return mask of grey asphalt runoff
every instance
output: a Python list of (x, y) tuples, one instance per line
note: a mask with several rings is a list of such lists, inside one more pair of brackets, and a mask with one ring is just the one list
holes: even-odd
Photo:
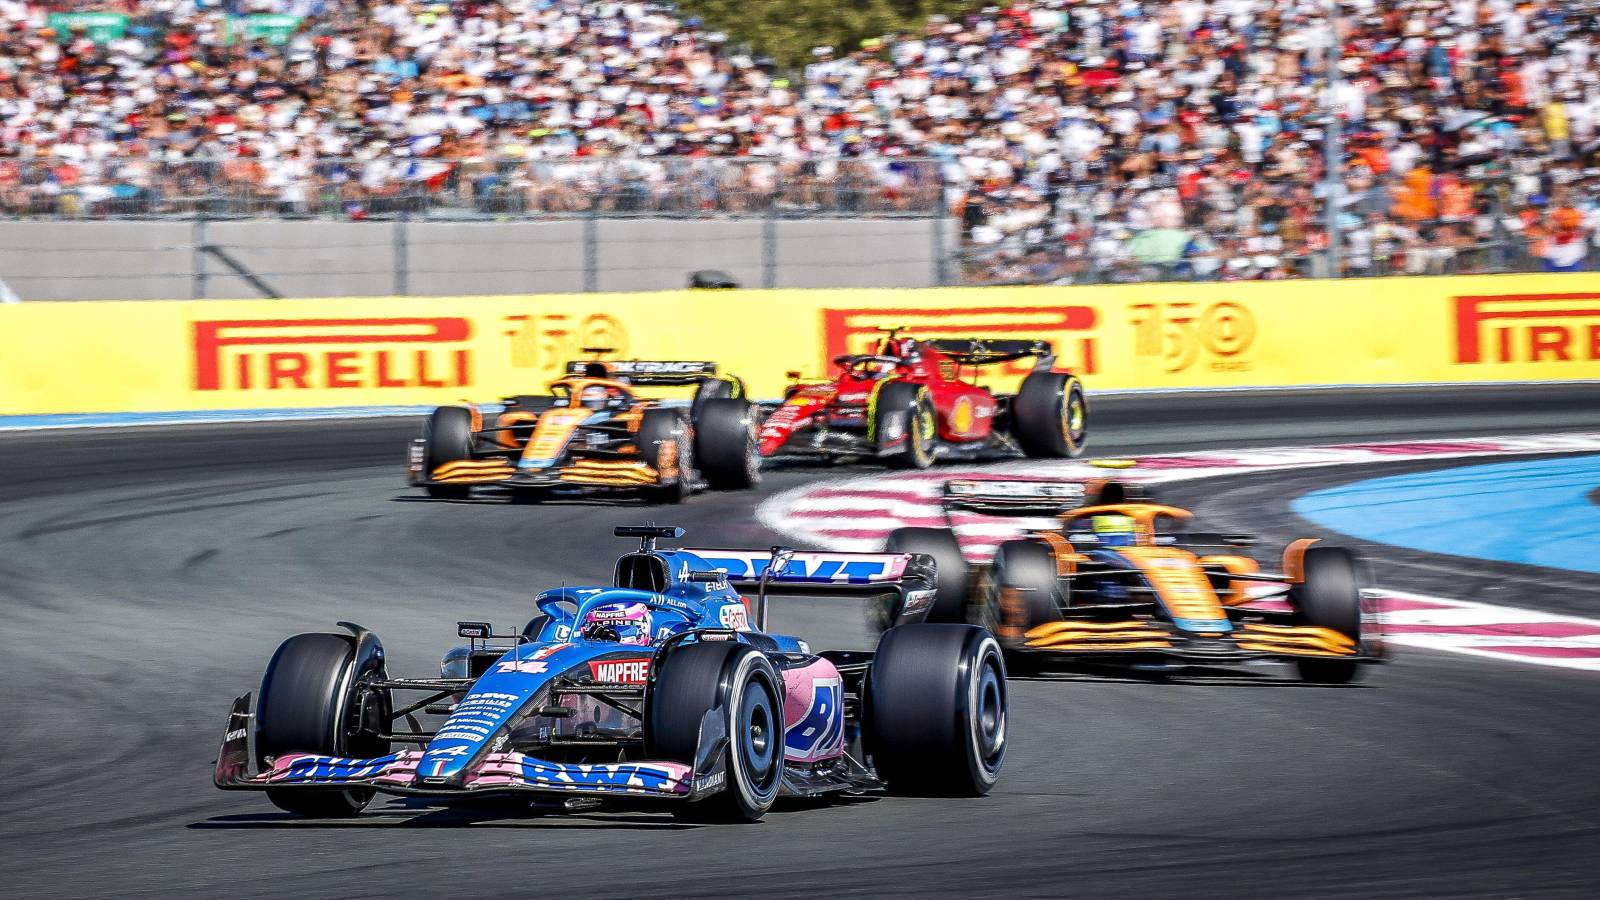
[[(864, 797), (823, 804), (783, 804), (756, 826), (687, 826), (653, 813), (534, 814), (490, 803), (454, 808), (380, 797), (360, 820), (306, 823), (279, 813), (259, 795), (215, 791), (209, 773), (231, 698), (255, 687), (271, 651), (285, 636), (353, 619), (381, 633), (395, 674), (431, 675), (460, 618), (521, 625), (538, 588), (604, 580), (623, 543), (609, 536), (613, 525), (650, 520), (687, 526), (694, 541), (763, 547), (777, 540), (748, 515), (762, 495), (855, 470), (782, 469), (757, 492), (699, 496), (680, 508), (632, 504), (428, 502), (401, 485), (403, 449), (419, 422), (408, 419), (0, 434), (0, 890), (8, 896), (730, 896), (1595, 897), (1600, 886), (1600, 675), (1404, 649), (1353, 688), (1304, 687), (1274, 672), (1198, 680), (1066, 675), (1012, 682), (1011, 746), (998, 790), (976, 801)], [(1092, 454), (1600, 429), (1593, 386), (1103, 398), (1095, 401)], [(1486, 573), (1467, 560), (1431, 560), (1363, 545), (1386, 585), (1440, 593), (1465, 583), (1476, 598), (1600, 614), (1598, 582), (1525, 570)], [(1275, 546), (1307, 530), (1284, 506), (1296, 493), (1357, 475), (1346, 469), (1187, 486), (1166, 496)]]

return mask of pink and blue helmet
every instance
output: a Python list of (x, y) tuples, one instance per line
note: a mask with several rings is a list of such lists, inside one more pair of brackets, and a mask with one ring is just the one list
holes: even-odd
[(619, 602), (598, 606), (587, 614), (579, 629), (580, 635), (587, 640), (608, 641), (631, 645), (648, 645), (652, 642), (653, 620), (649, 606), (642, 603)]

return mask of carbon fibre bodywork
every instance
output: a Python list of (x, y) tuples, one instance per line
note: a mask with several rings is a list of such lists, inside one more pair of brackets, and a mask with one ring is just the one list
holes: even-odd
[[(369, 734), (392, 752), (357, 758), (314, 747), (263, 755), (257, 733), (263, 725), (248, 693), (234, 701), (214, 771), (215, 786), (229, 790), (373, 792), (444, 797), (486, 793), (542, 795), (557, 800), (576, 797), (695, 801), (721, 792), (729, 782), (727, 713), (720, 707), (705, 708), (691, 758), (652, 758), (649, 717), (661, 672), (678, 650), (700, 643), (738, 644), (754, 649), (780, 676), (782, 793), (806, 796), (881, 786), (861, 747), (859, 694), (874, 660), (870, 651), (812, 652), (803, 640), (753, 628), (750, 604), (738, 589), (760, 586), (761, 598), (791, 594), (867, 598), (882, 606), (887, 626), (921, 622), (932, 599), (932, 561), (909, 554), (784, 553), (736, 550), (654, 549), (652, 535), (682, 532), (668, 527), (630, 526), (617, 532), (647, 536), (642, 549), (619, 559), (615, 586), (557, 588), (537, 596), (538, 615), (520, 635), (495, 635), (486, 623), (460, 622), (459, 631), (473, 642), (448, 654), (438, 679), (390, 679), (378, 665), (355, 669), (348, 707), (393, 709), (381, 732)], [(605, 609), (648, 607), (648, 644), (622, 644), (589, 627)], [(381, 664), (382, 648), (370, 631), (344, 622), (353, 643), (374, 648), (370, 661)], [(388, 698), (400, 690), (426, 695), (416, 703), (394, 708)], [(370, 716), (342, 713), (334, 718), (368, 729)], [(425, 713), (446, 716), (430, 730), (417, 722)], [(490, 643), (510, 637), (511, 646)]]
[[(839, 371), (828, 380), (794, 380), (779, 403), (766, 405), (758, 442), (762, 456), (825, 459), (911, 459), (918, 467), (940, 459), (1006, 458), (1027, 455), (1077, 456), (1087, 427), (1087, 405), (1080, 386), (1069, 388), (1056, 423), (1064, 446), (1056, 453), (1035, 455), (1017, 435), (1016, 394), (998, 393), (978, 383), (982, 368), (1035, 358), (1031, 373), (1050, 375), (1056, 359), (1049, 344), (1043, 341), (913, 340), (890, 333), (880, 342), (876, 353), (841, 356), (832, 361)], [(901, 407), (907, 397), (915, 409), (909, 413)], [(886, 402), (893, 391), (905, 395)]]
[[(569, 363), (567, 376), (551, 383), (548, 394), (507, 397), (491, 421), (475, 406), (457, 407), (471, 424), (467, 438), (451, 443), (438, 436), (440, 409), (430, 419), (428, 429), (408, 447), (406, 481), (436, 496), (466, 496), (471, 490), (487, 488), (530, 497), (558, 494), (641, 492), (679, 498), (706, 486), (693, 454), (701, 395), (742, 399), (744, 390), (740, 379), (717, 374), (716, 365), (706, 362), (595, 361)], [(642, 397), (638, 386), (696, 386), (695, 404)], [(716, 435), (720, 439), (738, 440), (738, 435)]]
[[(531, 413), (518, 403), (508, 403), (491, 426), (474, 431), (470, 457), (429, 466), (427, 456), (427, 437), (412, 441), (407, 458), (407, 482), (414, 486), (489, 487), (510, 490), (608, 490), (670, 486), (685, 477), (693, 478), (692, 468), (687, 474), (679, 463), (679, 448), (641, 448), (637, 436), (645, 412), (657, 404), (635, 399), (622, 409), (552, 408)], [(592, 385), (580, 382), (579, 389)]]
[(1167, 665), (1223, 665), (1265, 661), (1373, 663), (1385, 658), (1376, 600), (1360, 589), (1353, 558), (1339, 596), (1347, 615), (1332, 626), (1308, 607), (1306, 553), (1324, 553), (1316, 539), (1294, 541), (1285, 548), (1280, 572), (1267, 572), (1240, 548), (1253, 542), (1248, 536), (1207, 533), (1165, 527), (1162, 523), (1187, 523), (1193, 515), (1185, 510), (1148, 501), (1139, 486), (1097, 479), (1089, 482), (956, 481), (944, 485), (943, 508), (1001, 515), (1058, 515), (1061, 526), (1002, 543), (989, 563), (965, 561), (969, 614), (988, 625), (1013, 657)]

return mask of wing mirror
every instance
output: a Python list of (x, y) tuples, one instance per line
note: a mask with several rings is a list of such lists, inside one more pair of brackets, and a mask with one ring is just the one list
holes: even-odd
[(770, 549), (771, 554), (769, 564), (762, 572), (759, 583), (756, 610), (757, 629), (765, 633), (767, 617), (767, 587), (771, 578), (782, 573), (795, 554), (794, 548), (774, 544)]

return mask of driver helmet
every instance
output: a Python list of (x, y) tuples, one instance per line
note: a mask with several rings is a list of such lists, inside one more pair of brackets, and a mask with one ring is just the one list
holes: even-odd
[(1102, 514), (1091, 517), (1091, 527), (1099, 544), (1111, 546), (1130, 546), (1136, 543), (1137, 527), (1135, 520), (1130, 516), (1119, 514)]
[(580, 403), (585, 407), (592, 410), (600, 410), (606, 408), (608, 399), (608, 392), (606, 388), (601, 386), (590, 386), (584, 388), (580, 396)]
[(920, 352), (918, 342), (912, 338), (905, 338), (895, 342), (892, 354), (909, 363), (914, 363), (920, 359)]
[(650, 645), (653, 623), (649, 607), (642, 603), (614, 603), (599, 606), (589, 612), (578, 631), (585, 640), (608, 641), (630, 645)]

